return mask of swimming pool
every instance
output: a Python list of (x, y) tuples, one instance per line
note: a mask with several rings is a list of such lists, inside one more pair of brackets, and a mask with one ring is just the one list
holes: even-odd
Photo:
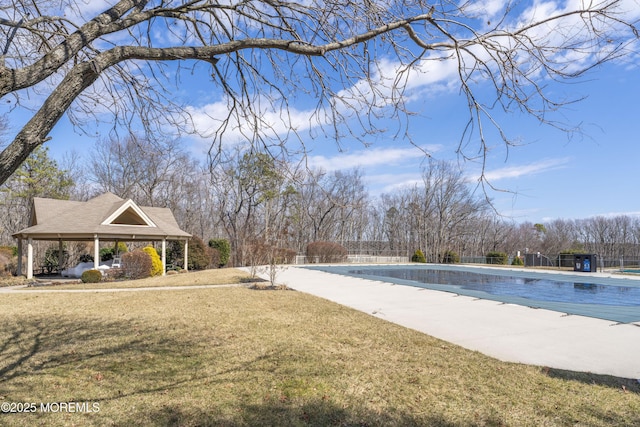
[(568, 314), (574, 314), (627, 323), (640, 321), (640, 281), (622, 278), (596, 277), (587, 274), (569, 275), (554, 273), (443, 265), (395, 265), (393, 266), (322, 266), (306, 267), (328, 272), (367, 279), (454, 293), (467, 296), (558, 311)]

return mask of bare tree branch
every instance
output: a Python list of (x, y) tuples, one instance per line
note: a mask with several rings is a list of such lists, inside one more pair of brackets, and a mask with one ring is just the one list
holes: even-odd
[[(13, 111), (32, 107), (34, 114), (0, 155), (0, 183), (4, 182), (33, 149), (42, 143), (65, 112), (77, 127), (111, 113), (112, 132), (159, 132), (170, 126), (181, 132), (203, 133), (194, 123), (192, 111), (172, 95), (170, 80), (180, 83), (179, 73), (190, 60), (206, 63), (212, 70), (213, 83), (223, 92), (224, 111), (210, 118), (211, 154), (223, 149), (223, 136), (232, 132), (266, 148), (280, 149), (284, 153), (296, 152), (289, 136), (297, 136), (304, 151), (305, 143), (297, 119), (295, 99), (314, 99), (314, 106), (303, 129), (334, 139), (339, 144), (345, 134), (359, 138), (386, 132), (380, 121), (389, 117), (398, 123), (395, 136), (412, 142), (406, 119), (412, 114), (407, 104), (414, 75), (428, 72), (431, 63), (456, 64), (459, 88), (468, 101), (469, 121), (458, 148), (463, 156), (486, 158), (487, 147), (484, 121), (496, 129), (505, 143), (512, 143), (493, 115), (496, 108), (508, 111), (518, 108), (543, 122), (557, 125), (546, 116), (572, 100), (552, 99), (546, 93), (547, 81), (575, 79), (600, 64), (624, 56), (638, 37), (638, 22), (620, 0), (598, 0), (572, 8), (566, 6), (546, 15), (508, 3), (488, 21), (474, 2), (455, 4), (445, 1), (395, 0), (383, 5), (372, 2), (315, 1), (299, 3), (270, 0), (233, 0), (224, 4), (211, 0), (121, 0), (92, 19), (82, 19), (82, 2), (63, 0), (54, 4), (5, 0), (0, 3), (0, 32), (6, 39), (0, 64), (0, 98), (11, 96), (15, 100)], [(493, 99), (480, 98), (478, 87), (490, 85), (495, 91)], [(474, 155), (465, 149), (471, 134), (480, 139)]]

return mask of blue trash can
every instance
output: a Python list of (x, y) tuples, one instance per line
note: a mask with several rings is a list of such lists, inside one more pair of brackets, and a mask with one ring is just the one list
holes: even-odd
[(597, 272), (597, 258), (596, 254), (574, 254), (574, 271), (585, 272)]

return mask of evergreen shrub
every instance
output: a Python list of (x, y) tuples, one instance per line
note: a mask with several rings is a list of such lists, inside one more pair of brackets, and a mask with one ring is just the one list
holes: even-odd
[(162, 261), (156, 249), (151, 246), (146, 247), (141, 249), (151, 257), (151, 270), (150, 274), (153, 276), (162, 275), (163, 269)]
[(511, 265), (516, 266), (524, 266), (524, 261), (522, 257), (515, 256), (517, 257), (514, 257), (512, 262)]
[(223, 267), (227, 265), (229, 261), (230, 257), (231, 249), (230, 242), (226, 239), (210, 239), (208, 243), (209, 247), (210, 247), (218, 251), (219, 257), (219, 267)]
[(448, 250), (443, 255), (442, 259), (442, 263), (449, 264), (459, 263), (460, 262), (460, 258), (458, 254), (456, 252)]
[(82, 263), (92, 262), (94, 261), (94, 257), (92, 255), (88, 254), (81, 254), (79, 258), (79, 262)]
[(207, 246), (202, 239), (195, 236), (194, 236), (189, 240), (188, 259), (188, 266), (190, 270), (202, 270), (219, 266), (220, 260), (219, 252), (215, 249)]
[(109, 247), (101, 248), (99, 252), (101, 261), (108, 261), (113, 259), (117, 254), (121, 255), (128, 252), (128, 248), (124, 242), (118, 242), (117, 249), (113, 247)]
[(81, 281), (84, 283), (98, 283), (102, 281), (102, 274), (99, 270), (91, 269), (92, 270), (87, 270), (82, 273), (81, 277)]
[(419, 249), (417, 249), (412, 256), (411, 259), (412, 262), (422, 263), (426, 263), (426, 258), (423, 252)]
[(502, 252), (494, 251), (492, 251), (486, 254), (486, 263), (488, 264), (505, 265), (508, 263), (508, 256), (506, 253)]

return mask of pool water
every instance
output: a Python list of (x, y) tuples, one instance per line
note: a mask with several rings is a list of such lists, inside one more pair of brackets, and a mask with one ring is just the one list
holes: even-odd
[(621, 306), (640, 306), (640, 287), (629, 287), (587, 283), (571, 282), (533, 278), (481, 274), (473, 272), (431, 269), (407, 269), (350, 270), (353, 275), (374, 275), (380, 277), (394, 278), (416, 282), (415, 286), (422, 284), (434, 284), (449, 285), (456, 288), (467, 290), (482, 291), (494, 295), (515, 296), (540, 301), (562, 302), (584, 304), (595, 304)]

